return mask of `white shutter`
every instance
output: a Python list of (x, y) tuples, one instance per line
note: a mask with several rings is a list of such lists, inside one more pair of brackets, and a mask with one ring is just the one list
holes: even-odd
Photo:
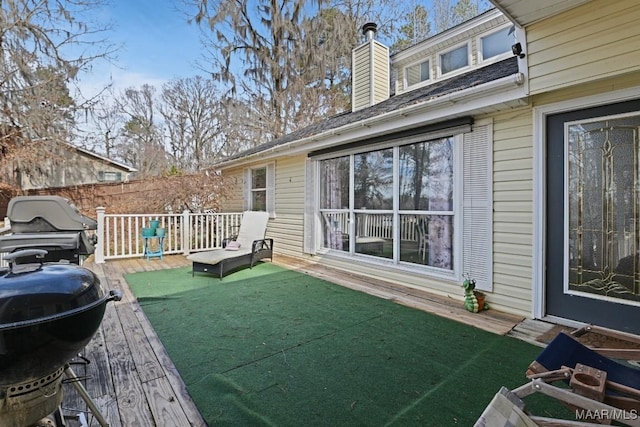
[(266, 183), (267, 187), (266, 202), (266, 208), (270, 218), (272, 219), (276, 217), (275, 206), (275, 164), (271, 163), (266, 166)]
[(251, 210), (251, 169), (244, 169), (243, 178), (243, 211)]
[(493, 249), (492, 244), (492, 223), (493, 219), (492, 208), (493, 185), (492, 180), (492, 124), (475, 126), (472, 132), (464, 134), (463, 141), (463, 166), (464, 170), (463, 185), (463, 252), (462, 273), (476, 280), (477, 289), (488, 291), (492, 291), (493, 287), (492, 262)]
[(311, 254), (316, 254), (316, 213), (316, 186), (317, 162), (307, 159), (305, 165), (305, 201), (303, 225), (304, 240), (303, 247), (304, 253)]

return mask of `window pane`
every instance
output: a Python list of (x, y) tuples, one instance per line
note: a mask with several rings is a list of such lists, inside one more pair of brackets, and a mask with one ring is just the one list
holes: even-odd
[(336, 250), (349, 251), (349, 212), (322, 212), (323, 224), (323, 247)]
[(393, 214), (380, 214), (356, 213), (356, 229), (355, 252), (362, 254), (372, 255), (384, 258), (393, 259)]
[(259, 169), (253, 169), (252, 172), (252, 189), (262, 188), (266, 188), (266, 168), (261, 168)]
[(445, 138), (437, 140), (401, 146), (399, 150), (399, 205), (401, 210), (449, 211), (453, 211), (453, 138)]
[(513, 37), (509, 35), (510, 27), (508, 27), (481, 38), (482, 52), (483, 59), (488, 59), (506, 52), (511, 52), (511, 46), (514, 42)]
[(401, 234), (400, 257), (401, 261), (430, 266), (449, 270), (453, 270), (453, 216), (427, 215), (401, 215)]
[(569, 289), (595, 295), (640, 302), (640, 284), (638, 280), (640, 268), (639, 248), (640, 244), (639, 221), (640, 201), (637, 197), (640, 179), (639, 161), (640, 157), (640, 116), (579, 123), (568, 125), (568, 215), (569, 237), (568, 247)]
[(266, 192), (267, 191), (264, 190), (260, 191), (253, 191), (252, 194), (252, 204), (251, 206), (253, 211), (266, 211)]
[(349, 209), (349, 156), (326, 160), (320, 162), (320, 205), (321, 209)]
[(444, 74), (448, 73), (460, 68), (468, 66), (468, 59), (467, 44), (446, 53), (440, 55), (441, 67), (441, 73)]
[(406, 68), (406, 75), (407, 85), (410, 86), (430, 79), (430, 70), (429, 61), (426, 61), (419, 64), (413, 65)]
[(355, 155), (355, 166), (354, 199), (356, 209), (392, 209), (393, 205), (393, 185), (392, 181), (393, 177), (393, 149), (388, 149)]

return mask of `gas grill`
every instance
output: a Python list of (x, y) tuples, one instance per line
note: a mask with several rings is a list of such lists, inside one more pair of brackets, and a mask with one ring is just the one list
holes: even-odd
[[(66, 261), (80, 265), (83, 258), (93, 253), (96, 240), (95, 234), (89, 235), (88, 231), (97, 229), (97, 224), (95, 220), (81, 214), (77, 208), (68, 200), (59, 196), (45, 196), (20, 196), (11, 199), (8, 205), (7, 216), (10, 221), (11, 234), (0, 236), (0, 252), (10, 253), (18, 250), (31, 249), (42, 249), (48, 251), (44, 259), (37, 262), (50, 262)], [(33, 256), (20, 262), (36, 262)]]

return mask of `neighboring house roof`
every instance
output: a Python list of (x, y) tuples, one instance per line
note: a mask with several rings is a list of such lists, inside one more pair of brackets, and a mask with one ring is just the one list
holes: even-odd
[(240, 159), (288, 143), (317, 135), (343, 126), (362, 121), (413, 105), (421, 103), (437, 98), (517, 74), (519, 70), (516, 56), (502, 61), (426, 86), (397, 95), (370, 107), (353, 112), (347, 112), (333, 116), (256, 147), (224, 159), (222, 163)]
[(68, 147), (75, 150), (80, 153), (88, 156), (105, 163), (109, 164), (114, 167), (121, 169), (126, 172), (137, 172), (137, 169), (134, 168), (125, 164), (97, 154), (88, 150), (74, 145), (69, 143), (65, 143)]

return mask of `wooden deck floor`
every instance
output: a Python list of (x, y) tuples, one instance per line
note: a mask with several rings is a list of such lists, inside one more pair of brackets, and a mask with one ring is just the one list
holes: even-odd
[[(84, 386), (111, 427), (148, 426), (207, 426), (190, 398), (178, 373), (123, 277), (126, 273), (172, 268), (191, 265), (184, 256), (177, 255), (147, 260), (138, 258), (95, 264), (89, 261), (84, 265), (98, 274), (106, 289), (120, 289), (123, 294), (122, 301), (109, 303), (100, 329), (83, 354), (91, 363), (71, 365), (77, 375), (84, 378)], [(518, 338), (526, 338), (541, 332), (540, 326), (529, 326), (518, 329), (524, 319), (492, 310), (476, 314), (466, 311), (462, 305), (462, 300), (451, 300), (421, 291), (369, 278), (365, 278), (287, 257), (275, 256), (275, 263), (337, 284), (368, 293), (445, 317), (455, 319), (498, 334), (512, 334), (515, 330)], [(66, 384), (64, 388), (64, 414), (74, 414), (73, 409), (86, 410), (86, 406), (71, 386)], [(67, 425), (74, 427), (81, 424), (71, 421)], [(91, 425), (99, 425), (94, 419)]]

